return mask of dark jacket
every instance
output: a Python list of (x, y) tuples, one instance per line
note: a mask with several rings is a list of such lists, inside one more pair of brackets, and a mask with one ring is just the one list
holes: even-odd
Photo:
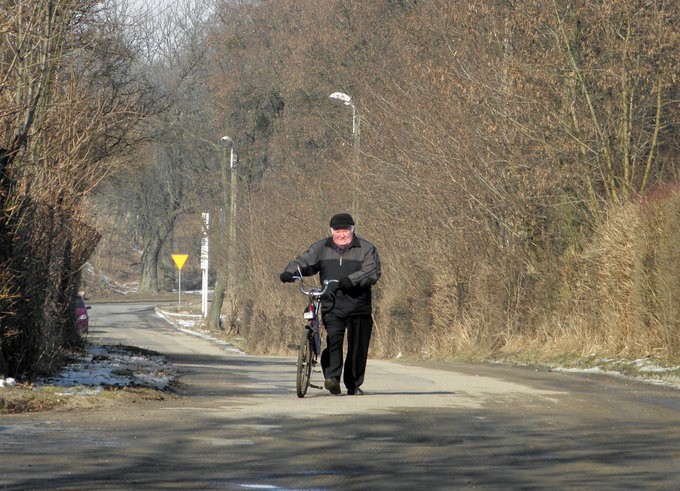
[(381, 275), (380, 259), (375, 246), (366, 240), (355, 235), (350, 245), (343, 252), (335, 245), (331, 237), (319, 241), (311, 245), (309, 249), (288, 264), (285, 270), (297, 274), (298, 265), (304, 276), (311, 276), (319, 273), (321, 281), (333, 279), (339, 280), (345, 277), (349, 277), (353, 286), (346, 290), (336, 289), (334, 303), (331, 297), (322, 299), (322, 310), (324, 314), (331, 312), (339, 317), (344, 317), (360, 315), (370, 315), (372, 311), (371, 298), (371, 286), (377, 282)]

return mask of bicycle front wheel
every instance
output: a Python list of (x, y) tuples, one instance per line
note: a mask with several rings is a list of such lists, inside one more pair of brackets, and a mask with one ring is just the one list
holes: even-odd
[(296, 384), (297, 396), (300, 398), (304, 397), (309, 386), (312, 367), (312, 340), (307, 329), (303, 329), (299, 350), (297, 364), (297, 369)]

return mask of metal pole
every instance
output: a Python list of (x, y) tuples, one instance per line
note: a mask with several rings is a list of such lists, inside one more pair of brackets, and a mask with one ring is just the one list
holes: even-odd
[(359, 176), (360, 136), (359, 120), (355, 103), (350, 100), (350, 104), (352, 108), (352, 130), (354, 149), (354, 158), (353, 167), (355, 183), (352, 187), (352, 212), (355, 216), (355, 220), (358, 220), (358, 193), (357, 189)]
[(228, 254), (226, 296), (226, 311), (230, 321), (232, 319), (235, 306), (235, 297), (234, 293), (235, 283), (235, 272), (236, 252), (235, 248), (236, 244), (236, 229), (235, 225), (237, 210), (237, 176), (235, 166), (235, 155), (232, 144), (231, 150), (230, 163), (230, 206), (229, 221), (228, 244)]
[(353, 141), (355, 150), (358, 154), (360, 147), (360, 123), (357, 112), (355, 103), (351, 102), (350, 104), (352, 108), (352, 125), (353, 123), (352, 129)]
[(208, 284), (209, 262), (209, 225), (210, 217), (209, 213), (203, 213), (202, 216), (204, 228), (203, 229), (203, 234), (201, 246), (201, 259), (202, 281), (202, 314), (204, 318), (207, 318), (208, 310)]

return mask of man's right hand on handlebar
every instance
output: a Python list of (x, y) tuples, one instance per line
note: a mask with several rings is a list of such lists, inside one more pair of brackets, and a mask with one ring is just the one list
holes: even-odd
[(339, 281), (339, 288), (343, 290), (348, 290), (352, 288), (353, 284), (352, 285), (352, 280), (347, 276), (342, 278)]
[(288, 271), (284, 271), (280, 276), (280, 281), (285, 283), (294, 281), (296, 277), (293, 272)]

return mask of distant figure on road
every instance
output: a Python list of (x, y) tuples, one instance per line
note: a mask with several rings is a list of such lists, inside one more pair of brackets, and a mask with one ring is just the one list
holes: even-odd
[[(321, 355), (321, 363), (325, 380), (324, 387), (334, 395), (341, 394), (340, 381), (341, 374), (349, 395), (363, 395), (360, 387), (363, 383), (373, 323), (371, 287), (382, 276), (378, 252), (372, 243), (354, 234), (355, 222), (349, 213), (340, 213), (331, 217), (330, 226), (331, 236), (314, 243), (308, 250), (289, 263), (280, 277), (281, 282), (292, 282), (300, 267), (303, 276), (312, 276), (319, 273), (321, 282), (334, 279), (340, 282), (330, 284), (331, 296), (322, 300), (322, 320), (327, 332), (327, 344)], [(343, 371), (343, 348), (345, 329), (348, 336), (348, 349)]]

